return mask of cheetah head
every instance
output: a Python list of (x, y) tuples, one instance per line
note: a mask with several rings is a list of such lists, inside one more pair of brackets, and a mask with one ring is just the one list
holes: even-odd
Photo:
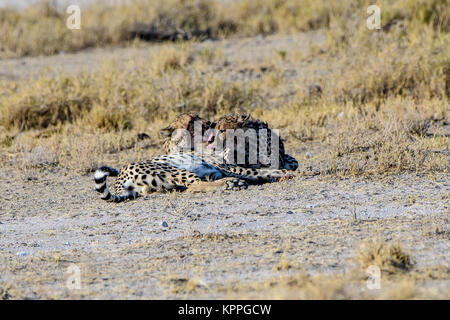
[[(160, 135), (164, 138), (163, 147), (163, 151), (166, 153), (172, 153), (181, 151), (192, 150), (199, 148), (198, 143), (203, 144), (207, 142), (207, 131), (212, 130), (210, 121), (203, 119), (194, 113), (184, 113), (177, 116), (170, 124), (170, 125), (160, 130)], [(196, 128), (198, 128), (198, 134), (202, 136), (195, 139)]]
[[(215, 150), (219, 150), (228, 147), (234, 149), (234, 159), (239, 162), (239, 159), (245, 159), (245, 163), (239, 163), (237, 164), (251, 167), (258, 167), (263, 163), (270, 164), (271, 140), (275, 136), (279, 141), (279, 160), (283, 162), (285, 154), (283, 142), (280, 137), (273, 132), (265, 122), (252, 118), (250, 114), (230, 114), (222, 117), (213, 125), (214, 129), (214, 134), (210, 134), (208, 138), (208, 148)], [(265, 140), (267, 144), (267, 153), (263, 154), (258, 151), (259, 145), (264, 137), (261, 132), (267, 132), (267, 139)], [(232, 146), (227, 143), (227, 130), (235, 130), (234, 142)], [(243, 139), (237, 138), (241, 134), (245, 134)], [(251, 160), (256, 158), (256, 163)], [(279, 163), (282, 167), (284, 163)], [(260, 131), (264, 129), (267, 131)]]

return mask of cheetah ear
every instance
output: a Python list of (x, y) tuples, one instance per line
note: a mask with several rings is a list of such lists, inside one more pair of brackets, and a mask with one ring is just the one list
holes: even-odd
[(163, 137), (167, 137), (171, 136), (171, 135), (173, 131), (171, 127), (170, 126), (165, 128), (164, 128), (159, 131), (160, 135)]
[(250, 119), (251, 118), (251, 114), (249, 113), (247, 114), (242, 114), (241, 117), (242, 121), (246, 121)]

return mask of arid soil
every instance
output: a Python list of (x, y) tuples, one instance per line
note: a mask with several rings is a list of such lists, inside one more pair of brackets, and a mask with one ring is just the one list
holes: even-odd
[[(83, 298), (90, 299), (229, 298), (433, 298), (450, 299), (450, 251), (449, 230), (450, 180), (448, 174), (406, 174), (342, 179), (320, 175), (310, 176), (299, 173), (293, 180), (263, 185), (236, 192), (220, 190), (204, 194), (182, 193), (158, 194), (119, 204), (106, 203), (94, 191), (93, 176), (76, 174), (61, 167), (21, 171), (12, 163), (0, 169), (0, 297), (7, 299), (22, 299)], [(114, 48), (90, 50), (74, 54), (0, 61), (0, 78), (13, 79), (42, 73), (57, 74), (62, 70), (69, 73), (97, 67), (112, 58), (118, 65), (145, 53), (149, 47), (138, 48)], [(381, 272), (381, 289), (367, 290), (366, 274), (357, 257), (361, 244), (369, 240), (380, 240), (400, 245), (412, 260), (411, 267), (393, 272)], [(320, 34), (310, 33), (298, 38), (287, 36), (222, 41), (218, 44), (204, 43), (197, 46), (221, 46), (226, 59), (267, 59), (274, 51), (264, 51), (269, 46), (282, 49), (284, 45), (320, 45), (324, 40)], [(290, 146), (295, 156), (322, 149), (319, 145)], [(74, 266), (80, 271), (81, 288), (77, 289), (67, 284)], [(292, 73), (297, 73), (304, 69), (327, 72), (317, 59), (314, 64), (305, 63)], [(124, 151), (115, 155), (114, 165), (128, 160)], [(314, 276), (322, 277), (309, 283)], [(240, 76), (230, 73), (230, 79)]]
[[(443, 176), (433, 178), (407, 175), (374, 180), (353, 179), (340, 181), (317, 177), (299, 177), (291, 181), (251, 187), (247, 190), (196, 194), (186, 193), (158, 194), (121, 204), (105, 203), (94, 193), (92, 176), (71, 176), (70, 172), (38, 173), (25, 177), (12, 169), (2, 169), (0, 173), (2, 193), (0, 217), (1, 281), (4, 297), (15, 298), (207, 298), (226, 297), (245, 285), (297, 272), (313, 275), (319, 273), (344, 274), (359, 266), (353, 258), (363, 240), (377, 238), (400, 243), (414, 261), (413, 272), (427, 274), (439, 269), (438, 276), (427, 276), (415, 284), (419, 289), (432, 288), (429, 297), (449, 298), (448, 268), (450, 255), (448, 222), (449, 202), (449, 181)], [(69, 290), (65, 284), (69, 276), (66, 271), (73, 263), (81, 269), (81, 290)], [(349, 297), (359, 297), (356, 290)], [(185, 286), (190, 280), (193, 287)]]

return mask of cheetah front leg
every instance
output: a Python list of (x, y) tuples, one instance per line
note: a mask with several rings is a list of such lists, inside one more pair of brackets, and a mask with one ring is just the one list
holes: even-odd
[(226, 190), (231, 190), (235, 191), (249, 188), (248, 187), (248, 183), (244, 180), (232, 177), (223, 178), (218, 180), (212, 181), (199, 181), (192, 184), (188, 187), (187, 192), (207, 192), (221, 190), (225, 189)]
[(285, 169), (278, 169), (264, 168), (260, 168), (262, 169), (257, 169), (257, 176), (259, 181), (271, 182), (275, 182), (276, 181), (280, 182), (292, 179), (296, 176), (295, 175)]
[(228, 173), (234, 176), (247, 181), (253, 184), (256, 184), (268, 182), (283, 181), (291, 179), (296, 176), (284, 169), (260, 168), (245, 168), (238, 166), (223, 169)]

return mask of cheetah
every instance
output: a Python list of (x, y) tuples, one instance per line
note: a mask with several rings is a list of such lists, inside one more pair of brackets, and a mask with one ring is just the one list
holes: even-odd
[[(246, 167), (238, 165), (231, 161), (229, 148), (221, 153), (215, 150), (211, 135), (216, 124), (201, 118), (196, 113), (185, 113), (180, 115), (167, 127), (160, 131), (162, 136), (168, 137), (163, 145), (165, 155), (155, 157), (149, 160), (128, 164), (119, 171), (111, 167), (103, 166), (96, 171), (94, 177), (97, 192), (102, 193), (102, 199), (117, 202), (129, 200), (158, 191), (170, 191), (174, 190), (181, 191), (203, 192), (213, 190), (224, 185), (229, 190), (238, 190), (247, 188), (249, 183), (261, 183), (285, 180), (293, 177), (285, 168), (277, 169), (261, 167)], [(249, 128), (268, 127), (262, 121), (250, 119), (249, 115), (238, 116), (234, 114), (234, 118), (230, 116), (219, 120), (218, 125), (221, 130), (230, 128)], [(198, 141), (194, 141), (194, 128), (196, 120), (200, 125), (202, 138)], [(108, 176), (117, 177), (114, 187), (115, 193), (110, 192), (106, 182)], [(176, 129), (184, 129), (177, 133)], [(200, 141), (200, 148), (197, 146)]]
[[(242, 166), (254, 168), (268, 167), (272, 164), (269, 159), (265, 159), (264, 165), (260, 160), (258, 151), (256, 154), (257, 162), (250, 165), (250, 146), (254, 146), (258, 149), (258, 139), (265, 128), (267, 135), (267, 156), (270, 157), (271, 153), (271, 139), (272, 133), (278, 139), (279, 145), (279, 152), (278, 168), (295, 171), (298, 167), (298, 163), (295, 158), (285, 153), (283, 140), (276, 133), (270, 129), (266, 123), (259, 120), (255, 120), (248, 114), (231, 114), (221, 117), (217, 122), (213, 122), (200, 118), (196, 113), (183, 113), (175, 118), (169, 126), (161, 130), (160, 134), (166, 138), (163, 144), (163, 152), (168, 153), (179, 152), (187, 149), (192, 150), (196, 149), (199, 144), (202, 145), (207, 142), (209, 148), (215, 150), (218, 142), (222, 143), (222, 146), (226, 146), (226, 130), (231, 129), (235, 130), (241, 129), (245, 132), (252, 128), (256, 134), (255, 139), (246, 138), (244, 153), (244, 162), (238, 164)], [(199, 137), (196, 142), (194, 138), (194, 127), (196, 122), (200, 123), (198, 130)], [(243, 152), (235, 147), (235, 155), (234, 157), (235, 163), (239, 158), (238, 152)]]
[[(159, 191), (170, 191), (175, 190), (179, 191), (206, 192), (222, 186), (232, 190), (239, 190), (247, 188), (248, 183), (260, 183), (278, 181), (293, 178), (286, 170), (265, 168), (259, 169), (241, 167), (227, 162), (229, 150), (219, 153), (210, 151), (201, 153), (195, 150), (181, 153), (174, 153), (155, 157), (149, 160), (133, 163), (126, 165), (119, 171), (113, 168), (104, 166), (96, 170), (94, 177), (96, 191), (102, 194), (102, 200), (121, 202)], [(106, 182), (108, 176), (117, 177), (115, 184), (115, 193), (110, 192)]]
[[(250, 114), (229, 114), (222, 117), (215, 123), (211, 125), (215, 130), (215, 134), (208, 137), (209, 147), (215, 150), (219, 142), (221, 146), (226, 146), (227, 129), (233, 129), (236, 134), (238, 129), (242, 129), (243, 136), (245, 140), (244, 148), (237, 147), (238, 137), (234, 137), (234, 160), (242, 159), (243, 161), (238, 162), (240, 166), (255, 168), (270, 167), (274, 165), (273, 160), (270, 159), (272, 151), (272, 138), (278, 139), (278, 160), (278, 168), (295, 171), (298, 167), (298, 161), (293, 157), (285, 153), (284, 144), (282, 139), (276, 132), (269, 128), (268, 123), (252, 118)], [(263, 154), (259, 152), (260, 142), (261, 144), (264, 138), (267, 152)], [(247, 134), (249, 129), (253, 130), (256, 135)], [(264, 137), (264, 132), (267, 132), (267, 138)], [(250, 159), (253, 155), (254, 159)], [(253, 154), (249, 151), (252, 150)]]
[[(172, 121), (170, 125), (160, 130), (160, 135), (165, 138), (162, 147), (163, 153), (167, 154), (190, 150), (194, 150), (196, 145), (197, 144), (205, 142), (201, 137), (205, 136), (208, 130), (212, 129), (210, 120), (201, 119), (197, 113), (184, 113), (179, 115)], [(202, 126), (199, 126), (199, 141), (195, 141), (194, 137), (195, 127), (195, 123), (198, 123)]]

